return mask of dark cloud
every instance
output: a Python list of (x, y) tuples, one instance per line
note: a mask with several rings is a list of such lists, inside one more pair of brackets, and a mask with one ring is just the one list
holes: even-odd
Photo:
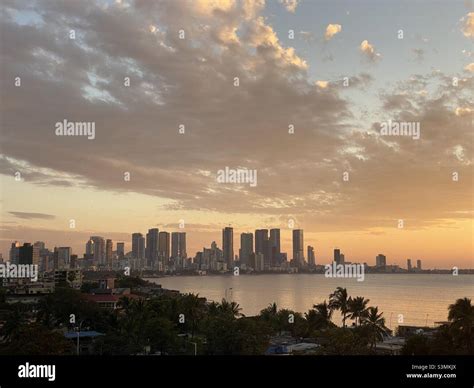
[(24, 212), (12, 211), (7, 212), (15, 217), (22, 219), (42, 219), (49, 220), (57, 218), (53, 215), (40, 213)]

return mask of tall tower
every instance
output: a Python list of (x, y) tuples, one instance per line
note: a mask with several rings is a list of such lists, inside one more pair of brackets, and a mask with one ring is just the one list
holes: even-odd
[(171, 235), (171, 257), (174, 258), (180, 258), (185, 259), (187, 258), (186, 247), (186, 233), (184, 232), (173, 232)]
[(153, 228), (148, 230), (146, 237), (146, 242), (145, 257), (147, 261), (147, 266), (153, 267), (158, 257), (159, 230), (157, 228)]
[(159, 232), (159, 242), (158, 246), (159, 254), (160, 258), (162, 259), (164, 264), (168, 264), (169, 263), (170, 255), (170, 234), (167, 232), (162, 231), (164, 232)]
[(301, 229), (297, 229), (293, 230), (293, 259), (297, 264), (299, 266), (303, 266), (304, 264), (304, 243), (303, 230)]
[(224, 262), (228, 263), (227, 264), (227, 268), (230, 269), (233, 267), (234, 256), (233, 243), (233, 228), (231, 227), (225, 227), (222, 232), (222, 236), (223, 256)]
[(125, 254), (125, 249), (124, 242), (117, 242), (116, 247), (117, 248), (116, 251), (118, 259), (123, 259)]
[(308, 265), (311, 267), (315, 267), (316, 263), (315, 262), (315, 258), (314, 249), (313, 247), (308, 245), (307, 250), (307, 255)]
[(141, 233), (133, 233), (132, 236), (132, 258), (137, 261), (136, 262), (139, 268), (143, 267), (143, 263), (145, 258), (145, 239)]
[(336, 248), (335, 250), (334, 248), (334, 262), (337, 264), (341, 264), (341, 254), (340, 249)]
[(281, 259), (280, 236), (280, 229), (271, 229), (270, 232), (270, 240), (269, 238), (270, 245), (269, 252), (270, 256), (271, 266), (279, 266), (280, 264)]
[(111, 239), (107, 239), (106, 242), (106, 259), (105, 261), (108, 268), (111, 269), (113, 264), (112, 260), (113, 244), (112, 240)]
[(93, 249), (94, 263), (100, 265), (104, 265), (105, 263), (105, 240), (103, 237), (97, 236), (91, 236), (90, 239), (93, 243)]
[(250, 264), (250, 258), (253, 252), (253, 234), (251, 233), (243, 233), (241, 234), (240, 245), (241, 247), (239, 251), (239, 260), (241, 265), (243, 264), (247, 266), (251, 265)]

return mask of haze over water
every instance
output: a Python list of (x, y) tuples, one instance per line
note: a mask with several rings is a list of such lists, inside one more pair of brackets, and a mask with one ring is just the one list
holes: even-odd
[[(239, 304), (242, 309), (242, 313), (249, 316), (257, 314), (271, 303), (276, 302), (278, 307), (291, 309), (302, 313), (306, 312), (315, 304), (328, 299), (337, 286), (346, 287), (350, 296), (361, 296), (370, 299), (369, 305), (378, 307), (384, 314), (387, 326), (393, 329), (398, 325), (398, 315), (403, 313), (403, 325), (433, 325), (435, 321), (447, 321), (448, 306), (458, 298), (467, 297), (474, 299), (474, 275), (464, 275), (454, 276), (450, 275), (412, 274), (366, 274), (364, 282), (359, 282), (355, 279), (327, 278), (321, 274), (277, 275), (265, 274), (263, 275), (216, 276), (189, 276), (148, 279), (161, 285), (165, 288), (178, 290), (184, 293), (196, 293), (210, 300), (219, 301), (226, 296)], [(340, 314), (336, 312), (333, 319), (336, 323), (340, 323)]]

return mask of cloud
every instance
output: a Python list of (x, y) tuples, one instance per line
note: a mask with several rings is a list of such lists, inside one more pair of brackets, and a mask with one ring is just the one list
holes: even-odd
[(318, 86), (320, 88), (324, 89), (328, 87), (329, 82), (327, 81), (326, 81), (319, 80), (315, 82), (316, 86)]
[(468, 38), (474, 38), (474, 12), (470, 12), (464, 17), (460, 20), (463, 24), (461, 29), (464, 36)]
[(326, 28), (325, 34), (325, 38), (326, 40), (330, 40), (332, 38), (338, 33), (342, 30), (342, 26), (339, 24), (329, 24)]
[[(139, 193), (167, 201), (162, 210), (178, 221), (184, 214), (219, 212), (215, 218), (230, 220), (240, 215), (265, 218), (294, 217), (307, 229), (334, 231), (392, 226), (394, 219), (409, 218), (413, 227), (432, 225), (447, 217), (459, 217), (456, 212), (471, 209), (472, 181), (466, 162), (473, 159), (470, 115), (456, 114), (456, 107), (468, 107), (473, 83), (469, 73), (453, 88), (451, 74), (419, 74), (381, 93), (375, 116), (358, 123), (352, 110), (358, 106), (343, 96), (344, 88), (339, 81), (331, 81), (331, 88), (316, 87), (308, 74), (306, 60), (292, 47), (284, 44), (262, 13), (262, 2), (197, 3), (136, 1), (126, 8), (111, 5), (105, 9), (92, 2), (51, 4), (42, 1), (35, 9), (42, 22), (35, 24), (18, 24), (9, 9), (2, 16), (2, 92), (9, 96), (7, 104), (0, 104), (0, 113), (6, 125), (2, 128), (2, 152), (0, 172), (11, 177), (18, 170), (26, 181), (40, 185), (78, 186), (108, 192)], [(376, 130), (378, 122), (389, 119), (421, 122), (421, 140), (381, 137)], [(216, 183), (215, 172), (227, 166), (258, 169), (258, 185), (254, 188)], [(96, 138), (91, 141), (83, 138), (54, 136), (54, 122), (65, 119), (96, 122)], [(348, 75), (350, 88), (366, 88), (373, 78), (369, 73)], [(454, 190), (448, 174), (455, 168), (463, 177)], [(75, 25), (79, 40), (57, 39)], [(370, 58), (378, 55), (366, 40), (360, 50)], [(10, 8), (28, 9), (29, 2), (11, 2)], [(459, 144), (463, 145), (462, 161), (451, 151)], [(11, 80), (22, 73), (22, 88), (15, 88)], [(344, 185), (341, 179), (343, 171), (351, 172), (350, 184)], [(132, 86), (124, 87), (124, 76), (130, 76)], [(185, 29), (186, 38), (180, 40), (178, 30)], [(124, 181), (124, 172), (131, 172), (131, 181)], [(288, 134), (289, 124), (294, 125), (295, 134)], [(178, 132), (179, 125), (185, 125), (185, 135)], [(239, 77), (239, 87), (234, 86), (234, 78)], [(157, 26), (152, 34), (149, 25)]]
[(469, 63), (471, 64), (466, 65), (464, 68), (465, 71), (468, 72), (474, 73), (474, 63)]
[(416, 60), (419, 62), (423, 61), (425, 52), (423, 49), (419, 48), (416, 48), (412, 49), (412, 51), (415, 55)]
[(283, 4), (287, 11), (293, 13), (295, 12), (299, 2), (299, 0), (279, 0), (280, 4)]
[(473, 111), (471, 108), (467, 107), (457, 107), (455, 110), (456, 117), (457, 116), (467, 116), (472, 115)]
[(55, 219), (54, 215), (45, 214), (41, 213), (23, 212), (13, 211), (9, 211), (9, 214), (21, 219), (43, 219), (48, 220)]
[(381, 55), (378, 53), (376, 53), (374, 46), (371, 44), (366, 40), (365, 40), (361, 42), (360, 47), (361, 52), (371, 61), (375, 61), (376, 59), (380, 58)]

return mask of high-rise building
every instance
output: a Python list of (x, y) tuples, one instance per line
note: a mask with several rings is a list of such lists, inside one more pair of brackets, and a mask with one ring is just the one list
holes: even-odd
[(45, 244), (44, 242), (40, 241), (36, 241), (33, 245), (33, 246), (38, 248), (40, 251), (46, 249)]
[(241, 247), (239, 251), (239, 260), (241, 265), (250, 266), (250, 259), (253, 252), (253, 234), (251, 233), (241, 233), (240, 244)]
[(94, 252), (94, 243), (91, 239), (87, 241), (86, 246), (86, 255), (89, 256), (93, 256)]
[(105, 264), (106, 264), (108, 268), (112, 268), (113, 264), (113, 243), (111, 239), (107, 239), (106, 242), (106, 255)]
[(134, 259), (137, 266), (140, 268), (144, 265), (145, 255), (145, 239), (141, 233), (133, 233), (132, 236), (132, 259)]
[(117, 256), (119, 260), (123, 259), (125, 255), (125, 249), (124, 242), (117, 242), (116, 245), (116, 250)]
[(266, 249), (268, 238), (268, 230), (266, 229), (259, 229), (255, 231), (255, 253), (257, 254), (259, 253), (264, 254)]
[(57, 258), (57, 267), (55, 268), (69, 268), (71, 259), (72, 251), (71, 247), (56, 247), (54, 251)]
[(280, 229), (271, 229), (270, 231), (269, 246), (270, 262), (272, 267), (279, 266), (281, 261), (280, 235)]
[(293, 259), (294, 261), (299, 267), (304, 266), (304, 243), (303, 230), (301, 229), (294, 229), (293, 232)]
[(386, 265), (386, 256), (382, 254), (378, 254), (376, 257), (376, 267), (385, 267)]
[(168, 264), (170, 257), (170, 234), (167, 232), (162, 231), (164, 232), (159, 232), (159, 255), (162, 261), (166, 264)]
[(308, 245), (307, 250), (307, 258), (309, 267), (315, 267), (316, 263), (315, 262), (315, 258), (314, 249), (313, 247)]
[(337, 264), (341, 264), (341, 254), (340, 249), (336, 248), (335, 250), (334, 248), (334, 262)]
[(105, 240), (103, 237), (97, 236), (91, 236), (90, 239), (93, 243), (93, 250), (94, 262), (99, 265), (104, 265), (105, 263)]
[(153, 228), (148, 230), (148, 232), (146, 236), (146, 240), (145, 257), (147, 261), (147, 266), (154, 267), (159, 255), (159, 228)]
[(178, 258), (185, 259), (187, 258), (186, 245), (186, 233), (184, 232), (173, 232), (171, 235), (171, 257), (174, 258)]
[(411, 259), (407, 259), (407, 271), (410, 272), (412, 271), (412, 263)]
[(255, 256), (255, 271), (260, 272), (258, 271), (262, 271), (265, 269), (264, 256), (262, 253), (256, 253)]
[(422, 262), (419, 258), (417, 261), (417, 270), (422, 270)]
[(38, 241), (33, 244), (33, 264), (38, 265), (42, 264), (41, 263), (41, 254), (44, 253), (45, 249), (45, 243), (40, 241)]
[(9, 259), (10, 263), (14, 264), (18, 264), (19, 262), (19, 249), (21, 245), (20, 242), (16, 241), (12, 243), (11, 246), (9, 254)]
[(227, 269), (229, 269), (233, 268), (234, 253), (233, 246), (233, 228), (231, 227), (225, 227), (222, 231), (222, 242), (224, 262), (228, 263), (227, 264)]
[(340, 264), (345, 264), (345, 256), (342, 252), (340, 255)]
[(23, 246), (19, 246), (19, 257), (18, 264), (33, 264), (33, 246), (29, 243), (24, 243)]

